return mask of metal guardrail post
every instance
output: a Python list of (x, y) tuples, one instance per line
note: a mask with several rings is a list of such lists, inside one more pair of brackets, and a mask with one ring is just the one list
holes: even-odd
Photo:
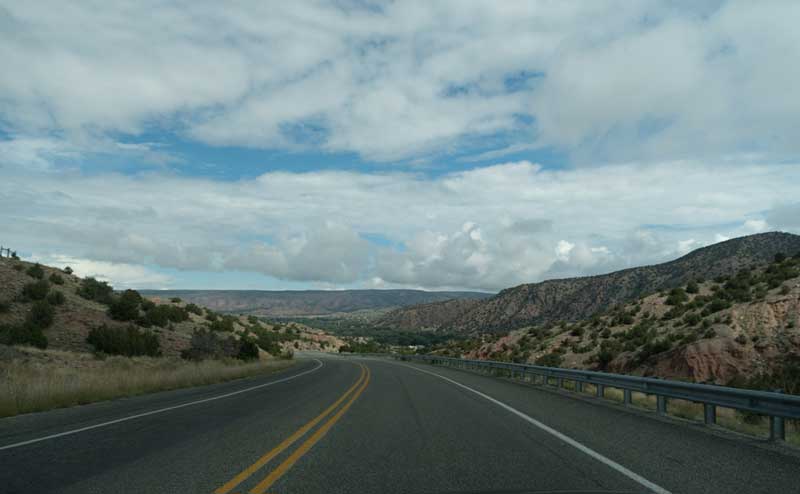
[(596, 396), (599, 398), (604, 398), (605, 386), (602, 384), (596, 384)]
[(632, 405), (632, 394), (631, 390), (627, 389), (623, 389), (624, 402), (624, 406), (628, 406)]
[(770, 440), (775, 441), (786, 441), (785, 432), (785, 420), (781, 417), (770, 416)]
[(563, 378), (559, 377), (557, 379), (557, 387), (559, 388), (563, 388)]
[(580, 393), (581, 392), (583, 392), (583, 381), (575, 381), (576, 391)]
[(657, 395), (657, 410), (658, 414), (663, 415), (667, 414), (667, 399), (666, 397), (661, 395)]
[(712, 404), (704, 404), (704, 423), (707, 425), (712, 425), (716, 424), (716, 406)]

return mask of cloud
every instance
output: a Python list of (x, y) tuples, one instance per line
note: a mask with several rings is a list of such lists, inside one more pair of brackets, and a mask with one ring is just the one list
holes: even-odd
[[(497, 289), (554, 276), (576, 276), (668, 260), (697, 247), (766, 227), (800, 232), (800, 226), (790, 224), (794, 206), (783, 206), (780, 199), (800, 194), (800, 168), (795, 164), (729, 166), (688, 161), (549, 170), (524, 160), (429, 177), (409, 172), (314, 171), (301, 173), (269, 172), (256, 178), (225, 182), (178, 176), (161, 171), (131, 176), (111, 173), (88, 174), (10, 168), (0, 182), (0, 215), (3, 224), (2, 241), (24, 255), (63, 256), (116, 266), (143, 266), (148, 270), (169, 270), (171, 278), (181, 277), (180, 271), (255, 272), (282, 280), (345, 286), (401, 286), (435, 288)], [(138, 279), (151, 285), (168, 282), (142, 276)]]
[(800, 228), (800, 203), (792, 203), (788, 204), (781, 204), (767, 211), (765, 215), (767, 223), (773, 227), (787, 229), (796, 229)]
[(767, 161), (800, 152), (800, 98), (793, 86), (800, 77), (800, 36), (796, 27), (800, 5), (789, 0), (760, 3), (740, 1), (683, 3), (602, 1), (574, 4), (559, 2), (469, 3), (453, 0), (441, 2), (347, 3), (201, 4), (178, 1), (159, 5), (157, 16), (149, 3), (126, 1), (96, 5), (79, 3), (56, 9), (43, 3), (17, 2), (0, 8), (0, 60), (5, 70), (0, 82), (0, 127), (26, 137), (61, 136), (68, 142), (126, 134), (141, 135), (160, 130), (212, 145), (355, 152), (372, 161), (427, 157), (494, 141), (494, 149), (484, 150), (483, 160), (503, 153), (550, 146), (569, 152), (575, 162), (656, 161), (749, 153)]
[(115, 289), (136, 288), (168, 288), (171, 284), (171, 277), (138, 265), (90, 260), (55, 254), (41, 255), (33, 254), (30, 259), (52, 266), (63, 268), (67, 266), (71, 267), (76, 275), (82, 277), (93, 277), (102, 281), (112, 282)]

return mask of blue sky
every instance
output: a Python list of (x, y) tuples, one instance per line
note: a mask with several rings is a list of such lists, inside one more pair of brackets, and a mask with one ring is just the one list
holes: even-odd
[(0, 1), (0, 61), (6, 69), (0, 79), (0, 240), (34, 260), (75, 267), (80, 274), (100, 276), (123, 288), (410, 288), (492, 290), (553, 277), (584, 275), (666, 260), (726, 238), (772, 230), (798, 231), (800, 99), (794, 87), (800, 75), (800, 5), (789, 1), (759, 2), (464, 2), (299, 2), (231, 7), (202, 2), (105, 2), (101, 5), (49, 6)]

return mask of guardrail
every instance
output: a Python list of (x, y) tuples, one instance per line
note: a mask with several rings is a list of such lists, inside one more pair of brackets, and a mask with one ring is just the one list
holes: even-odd
[(632, 391), (656, 396), (656, 410), (659, 415), (667, 414), (667, 399), (679, 399), (702, 404), (704, 408), (704, 424), (711, 425), (716, 424), (716, 407), (724, 407), (768, 416), (770, 420), (770, 440), (785, 441), (785, 419), (800, 419), (800, 396), (771, 392), (741, 389), (722, 386), (693, 383), (582, 370), (557, 368), (482, 360), (472, 360), (422, 355), (395, 355), (398, 359), (419, 361), (461, 369), (493, 372), (500, 371), (506, 372), (510, 377), (529, 380), (536, 385), (539, 378), (542, 384), (563, 388), (565, 381), (575, 382), (576, 391), (582, 391), (585, 384), (596, 386), (596, 397), (603, 397), (606, 387), (621, 389), (624, 394), (624, 405), (632, 405)]

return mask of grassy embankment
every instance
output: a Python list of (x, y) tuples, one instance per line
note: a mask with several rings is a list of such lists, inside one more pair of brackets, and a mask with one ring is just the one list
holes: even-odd
[(28, 358), (0, 363), (0, 417), (78, 405), (153, 392), (215, 383), (279, 371), (293, 365), (292, 360), (265, 360), (245, 363), (233, 360), (208, 360), (200, 362), (191, 362), (176, 358), (126, 357), (115, 356), (100, 360), (88, 355), (30, 349), (25, 348)]

